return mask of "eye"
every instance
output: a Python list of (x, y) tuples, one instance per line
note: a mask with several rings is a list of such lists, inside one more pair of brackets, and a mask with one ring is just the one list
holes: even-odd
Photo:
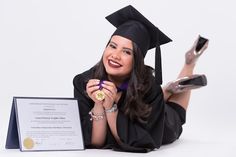
[(109, 47), (110, 47), (114, 49), (117, 47), (113, 44), (111, 43), (110, 42)]
[(123, 50), (124, 53), (128, 55), (131, 55), (133, 53), (129, 50)]

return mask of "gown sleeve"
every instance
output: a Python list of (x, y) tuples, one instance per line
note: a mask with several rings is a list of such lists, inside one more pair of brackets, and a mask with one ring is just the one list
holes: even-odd
[(179, 137), (182, 132), (182, 125), (185, 121), (185, 111), (180, 105), (170, 102), (165, 103), (162, 90), (160, 86), (155, 84), (145, 98), (145, 102), (151, 105), (152, 109), (151, 113), (146, 124), (141, 123), (132, 121), (120, 111), (118, 112), (117, 121), (117, 131), (122, 143), (120, 145), (119, 149), (123, 151), (138, 152), (148, 152), (156, 148), (158, 148), (163, 144), (167, 144), (172, 142), (179, 138)]
[(128, 117), (121, 112), (120, 111), (118, 112), (117, 121), (117, 131), (121, 141), (123, 142), (120, 145), (120, 149), (124, 151), (137, 152), (148, 152), (152, 150), (161, 146), (162, 142), (163, 133), (164, 127), (164, 123), (165, 107), (164, 103), (163, 94), (160, 86), (153, 86), (152, 88), (145, 99), (146, 103), (151, 105), (152, 109), (151, 113), (146, 124), (143, 124), (135, 121), (131, 121)]
[(86, 80), (88, 80), (89, 75), (88, 70), (87, 72), (80, 74), (74, 77), (73, 81), (74, 89), (74, 97), (78, 99), (79, 111), (80, 111), (81, 123), (82, 130), (84, 143), (86, 148), (92, 147), (91, 146), (91, 140), (92, 124), (90, 120), (90, 115), (88, 114), (92, 108), (93, 107), (93, 103), (92, 101), (87, 95), (86, 90), (85, 92), (86, 86)]

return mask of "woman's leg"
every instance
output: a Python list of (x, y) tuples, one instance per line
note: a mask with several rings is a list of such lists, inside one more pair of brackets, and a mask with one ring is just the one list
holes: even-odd
[[(181, 93), (176, 94), (172, 94), (166, 91), (164, 87), (163, 91), (164, 93), (164, 97), (165, 101), (169, 101), (174, 102), (180, 105), (186, 110), (188, 106), (190, 98), (191, 92), (191, 90), (186, 91)], [(184, 64), (184, 65), (181, 71), (178, 76), (178, 78), (184, 77), (187, 76), (193, 75), (193, 71), (194, 71), (195, 64)]]
[[(186, 57), (185, 63), (183, 67), (178, 76), (178, 78), (181, 78), (187, 76), (193, 75), (194, 68), (197, 60), (198, 58), (208, 46), (208, 40), (207, 42), (202, 48), (199, 52), (199, 54), (195, 54), (194, 52), (197, 44), (198, 38), (194, 43), (193, 47), (187, 52), (185, 57)], [(181, 93), (175, 94), (173, 94), (169, 93), (165, 88), (167, 87), (163, 87), (164, 100), (174, 102), (180, 105), (186, 110), (188, 106), (190, 98), (191, 92), (191, 90), (186, 91)]]

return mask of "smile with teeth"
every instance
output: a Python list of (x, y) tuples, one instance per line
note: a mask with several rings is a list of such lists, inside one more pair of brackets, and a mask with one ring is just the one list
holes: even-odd
[(116, 62), (112, 60), (108, 60), (109, 67), (110, 66), (116, 68), (118, 68), (122, 66), (122, 65), (117, 62)]

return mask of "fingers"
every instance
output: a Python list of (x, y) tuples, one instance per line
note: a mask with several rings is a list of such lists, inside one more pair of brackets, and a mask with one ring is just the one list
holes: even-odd
[(93, 93), (99, 89), (99, 86), (100, 80), (96, 79), (93, 79), (89, 80), (86, 86), (86, 90), (89, 96), (90, 97), (91, 97)]
[(87, 84), (87, 88), (88, 88), (99, 85), (100, 81), (101, 80), (95, 79), (90, 79)]
[(89, 97), (94, 100), (97, 98), (95, 97), (96, 91), (101, 90), (105, 93), (106, 97), (107, 97), (113, 101), (115, 98), (117, 93), (117, 89), (115, 84), (113, 82), (107, 81), (103, 81), (101, 82), (100, 80), (96, 79), (92, 79), (90, 80), (89, 80), (86, 86), (86, 90)]
[(102, 85), (103, 89), (105, 94), (111, 98), (115, 98), (115, 97), (117, 93), (117, 89), (114, 83), (113, 83), (109, 81), (104, 81)]
[(106, 95), (104, 100), (103, 107), (106, 109), (111, 108), (115, 101), (117, 96), (117, 89), (114, 83), (108, 81), (104, 81), (102, 86), (103, 88), (102, 90), (105, 94)]

